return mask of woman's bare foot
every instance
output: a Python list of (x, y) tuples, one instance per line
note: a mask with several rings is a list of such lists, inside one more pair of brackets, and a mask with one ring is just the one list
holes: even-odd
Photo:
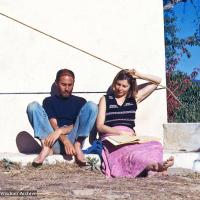
[(84, 155), (81, 149), (81, 143), (78, 141), (76, 141), (74, 145), (76, 153), (76, 156), (75, 156), (77, 164), (82, 165), (86, 165), (86, 160)]
[(150, 171), (157, 172), (165, 170), (163, 168), (163, 164), (157, 163), (152, 163), (154, 164), (149, 164), (146, 168), (147, 171)]
[(157, 176), (168, 176), (167, 169), (172, 166), (173, 166), (174, 162), (174, 157), (172, 156), (170, 157), (165, 161), (164, 160), (163, 164), (157, 163), (149, 164), (146, 168), (146, 169), (148, 172), (148, 177)]
[(174, 162), (174, 157), (172, 156), (170, 156), (167, 160), (163, 162), (163, 166), (164, 170), (162, 171), (167, 171), (168, 168), (172, 166), (173, 166)]
[(151, 178), (152, 177), (162, 177), (160, 176), (164, 177), (162, 176), (166, 177), (168, 176), (168, 175), (167, 171), (158, 172), (156, 171), (148, 171), (148, 173), (147, 177)]
[(42, 150), (38, 156), (33, 160), (32, 165), (35, 167), (42, 165), (42, 164), (46, 157), (53, 154), (53, 150), (46, 146), (43, 146)]

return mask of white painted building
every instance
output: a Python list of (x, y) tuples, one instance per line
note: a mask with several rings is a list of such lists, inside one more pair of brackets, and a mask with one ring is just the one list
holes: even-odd
[[(134, 68), (141, 72), (154, 74), (162, 77), (162, 84), (165, 85), (164, 40), (162, 1), (158, 0), (149, 1), (143, 0), (138, 1), (134, 0), (103, 0), (99, 1), (95, 0), (29, 0), (0, 0), (0, 12), (56, 37), (64, 41), (124, 68)], [(97, 103), (103, 93), (97, 93), (106, 91), (119, 69), (103, 62), (39, 33), (11, 20), (4, 16), (0, 15), (0, 129), (0, 152), (19, 152), (16, 143), (16, 138), (20, 132), (24, 131), (33, 135), (33, 131), (28, 121), (26, 114), (26, 107), (28, 103), (35, 100), (41, 103), (44, 98), (48, 96), (55, 78), (56, 72), (62, 68), (68, 68), (74, 71), (76, 76), (74, 92), (82, 92), (77, 94)], [(136, 130), (139, 134), (148, 135), (152, 135), (162, 138), (163, 130), (162, 124), (166, 122), (167, 117), (166, 108), (166, 90), (157, 90), (145, 101), (139, 105), (136, 124)]]

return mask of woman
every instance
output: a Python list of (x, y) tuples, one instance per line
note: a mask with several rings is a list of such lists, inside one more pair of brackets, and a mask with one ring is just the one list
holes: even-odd
[[(147, 142), (142, 144), (128, 144), (116, 146), (113, 145), (105, 139), (106, 136), (111, 135), (119, 135), (124, 134), (135, 135), (134, 127), (135, 125), (135, 113), (137, 109), (137, 105), (141, 102), (153, 92), (161, 82), (161, 78), (151, 75), (146, 75), (134, 70), (121, 70), (114, 79), (112, 85), (112, 92), (102, 97), (99, 103), (99, 111), (97, 119), (97, 128), (100, 133), (100, 137), (103, 142), (103, 149), (102, 156), (103, 160), (102, 165), (102, 171), (108, 177), (135, 177), (156, 174), (167, 174), (167, 168), (173, 165), (174, 158), (170, 157), (167, 161), (163, 162), (163, 149), (161, 144), (156, 141)], [(148, 82), (137, 87), (136, 79), (148, 80)]]

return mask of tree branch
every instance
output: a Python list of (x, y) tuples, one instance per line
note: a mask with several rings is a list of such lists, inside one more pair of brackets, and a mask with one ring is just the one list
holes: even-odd
[(163, 8), (164, 10), (164, 11), (172, 9), (174, 6), (174, 5), (179, 3), (189, 1), (187, 0), (170, 0), (169, 2), (165, 4)]

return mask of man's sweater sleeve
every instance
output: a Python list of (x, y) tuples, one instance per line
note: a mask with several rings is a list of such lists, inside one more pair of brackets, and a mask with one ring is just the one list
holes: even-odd
[(45, 98), (43, 102), (43, 107), (47, 114), (49, 119), (54, 118), (56, 118), (56, 114), (54, 109), (53, 106), (52, 102), (50, 98)]

